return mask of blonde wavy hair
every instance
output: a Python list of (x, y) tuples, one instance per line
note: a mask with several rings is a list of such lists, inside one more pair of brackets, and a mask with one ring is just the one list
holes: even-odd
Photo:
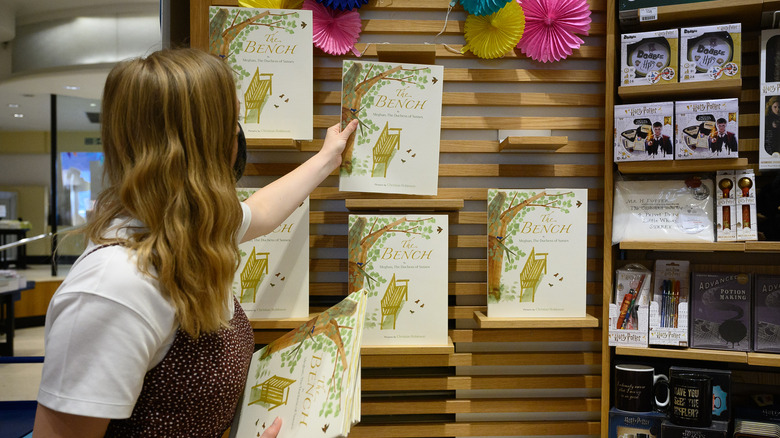
[[(102, 104), (102, 139), (105, 156), (104, 179), (108, 185), (98, 198), (94, 212), (85, 229), (87, 238), (98, 244), (119, 243), (135, 251), (139, 270), (157, 280), (162, 294), (173, 304), (181, 330), (196, 338), (203, 333), (213, 332), (228, 325), (227, 314), (233, 276), (238, 264), (237, 232), (243, 217), (236, 193), (232, 162), (238, 119), (234, 81), (231, 69), (216, 57), (193, 48), (158, 51), (146, 57), (121, 62), (107, 75)], [(106, 232), (114, 219), (127, 217), (141, 221), (147, 229), (134, 229), (128, 239), (105, 238)]]

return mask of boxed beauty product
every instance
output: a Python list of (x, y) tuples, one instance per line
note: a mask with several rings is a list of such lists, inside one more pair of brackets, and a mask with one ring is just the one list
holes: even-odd
[(666, 83), (677, 82), (678, 60), (678, 29), (673, 29), (665, 30), (625, 34), (621, 35), (620, 86), (650, 85)]
[(680, 28), (680, 82), (713, 81), (730, 78), (736, 79), (741, 77), (742, 64), (741, 59), (741, 23), (726, 24), (685, 28)]
[(729, 438), (728, 422), (722, 421), (712, 421), (711, 426), (705, 428), (703, 427), (697, 427), (677, 425), (666, 419), (662, 424), (662, 438)]
[(780, 29), (768, 29), (761, 32), (760, 75), (760, 88), (759, 149), (759, 169), (780, 169)]
[(719, 242), (733, 242), (737, 240), (737, 226), (736, 215), (737, 209), (736, 202), (735, 175), (734, 170), (725, 170), (716, 172), (716, 187), (715, 191), (716, 195), (716, 240)]
[(755, 176), (752, 169), (736, 170), (735, 172), (737, 221), (737, 240), (741, 241), (758, 240), (757, 212), (756, 207)]
[(669, 378), (678, 373), (700, 373), (711, 377), (712, 381), (712, 394), (713, 398), (712, 417), (713, 421), (730, 421), (731, 417), (731, 370), (721, 370), (689, 367), (671, 366), (669, 369)]
[(646, 347), (648, 343), (648, 312), (652, 279), (652, 273), (642, 265), (633, 264), (616, 270), (615, 277), (615, 291), (614, 300), (609, 306), (609, 346), (633, 346)]
[(696, 272), (692, 274), (691, 295), (691, 348), (713, 349), (741, 351), (749, 351), (751, 347), (751, 333), (752, 329), (751, 318), (751, 279), (749, 274), (737, 273), (704, 273)]
[(754, 304), (754, 314), (753, 335), (754, 351), (761, 352), (776, 353), (780, 353), (780, 276), (776, 275), (755, 275), (753, 302)]
[(656, 260), (653, 280), (652, 300), (650, 304), (649, 321), (649, 345), (664, 345), (688, 347), (688, 310), (690, 278), (689, 261), (673, 260)]
[(674, 102), (649, 103), (614, 105), (614, 162), (620, 162), (627, 161), (672, 160), (674, 156)]
[(646, 438), (661, 438), (661, 425), (665, 418), (665, 414), (657, 412), (634, 413), (612, 408), (609, 413), (609, 438), (641, 437)]
[(682, 159), (738, 158), (738, 116), (739, 104), (738, 99), (718, 99), (714, 100), (684, 101), (675, 101), (675, 118), (676, 122), (675, 143), (675, 159)]

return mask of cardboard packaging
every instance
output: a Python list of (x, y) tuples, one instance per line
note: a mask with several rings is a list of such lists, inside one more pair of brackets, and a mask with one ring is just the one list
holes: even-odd
[(716, 195), (716, 240), (719, 242), (733, 242), (737, 240), (736, 191), (735, 174), (733, 170), (725, 170), (716, 172), (716, 187), (715, 191)]
[(754, 305), (754, 316), (753, 333), (754, 351), (772, 353), (780, 353), (780, 276), (776, 275), (756, 275), (755, 277), (753, 301)]
[(697, 348), (742, 351), (749, 351), (751, 347), (751, 278), (749, 274), (733, 273), (693, 273), (692, 278), (691, 301), (691, 348)]
[(635, 346), (644, 347), (648, 346), (648, 314), (650, 298), (650, 286), (652, 282), (652, 273), (641, 265), (630, 265), (615, 271), (615, 301), (609, 304), (609, 346)]
[(760, 58), (760, 106), (759, 147), (759, 170), (780, 169), (780, 29), (768, 29), (761, 32)]
[(718, 99), (714, 100), (684, 101), (675, 102), (675, 159), (738, 158), (738, 119), (739, 104), (738, 99)]
[(755, 187), (755, 176), (752, 169), (741, 170), (735, 171), (736, 203), (737, 216), (736, 221), (737, 240), (741, 241), (758, 240), (757, 211)]
[(656, 31), (625, 34), (621, 35), (620, 76), (620, 86), (630, 86), (645, 85), (650, 86), (658, 84), (678, 82), (678, 29), (673, 29)]
[(662, 424), (662, 438), (729, 438), (728, 427), (728, 422), (720, 421), (713, 421), (711, 427), (703, 428), (677, 425), (666, 419)]
[(652, 103), (615, 105), (614, 112), (614, 162), (670, 160), (674, 159), (674, 102), (658, 102)]
[(665, 414), (657, 412), (637, 413), (623, 411), (612, 407), (609, 413), (609, 438), (623, 438), (628, 437), (661, 438), (661, 426), (665, 418)]
[(677, 260), (656, 260), (653, 282), (653, 296), (650, 305), (649, 328), (649, 345), (667, 345), (683, 347), (687, 347), (689, 335), (688, 326), (688, 318), (690, 279), (689, 262)]
[(684, 28), (680, 28), (680, 82), (713, 81), (731, 78), (736, 79), (741, 77), (742, 64), (741, 59), (741, 23)]
[(671, 366), (669, 369), (669, 377), (679, 373), (699, 373), (707, 375), (712, 378), (712, 392), (713, 398), (712, 417), (713, 421), (721, 421), (728, 422), (731, 418), (731, 400), (732, 396), (731, 391), (731, 371), (727, 370), (721, 370), (689, 367)]

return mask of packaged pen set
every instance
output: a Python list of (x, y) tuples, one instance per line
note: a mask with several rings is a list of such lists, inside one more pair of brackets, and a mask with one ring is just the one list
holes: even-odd
[(656, 260), (655, 265), (655, 271), (653, 281), (652, 297), (649, 312), (649, 335), (648, 344), (653, 345), (660, 345), (688, 347), (688, 319), (690, 280), (689, 261), (671, 260)]
[(615, 293), (614, 300), (609, 306), (609, 346), (635, 346), (646, 347), (648, 343), (648, 309), (651, 295), (652, 273), (642, 265), (632, 264), (615, 271)]

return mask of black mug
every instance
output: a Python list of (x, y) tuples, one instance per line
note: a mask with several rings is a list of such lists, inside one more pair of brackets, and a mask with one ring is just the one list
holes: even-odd
[(712, 406), (713, 402), (712, 391), (712, 380), (710, 376), (698, 373), (677, 373), (672, 376), (670, 383), (672, 393), (669, 415), (671, 421), (675, 424), (683, 426), (702, 427), (709, 427), (712, 423)]
[[(630, 412), (653, 412), (653, 405), (661, 408), (668, 406), (670, 399), (668, 378), (662, 374), (656, 374), (652, 366), (633, 364), (621, 364), (615, 366), (615, 408)], [(666, 387), (667, 398), (663, 401), (659, 401), (655, 396), (658, 385)]]

